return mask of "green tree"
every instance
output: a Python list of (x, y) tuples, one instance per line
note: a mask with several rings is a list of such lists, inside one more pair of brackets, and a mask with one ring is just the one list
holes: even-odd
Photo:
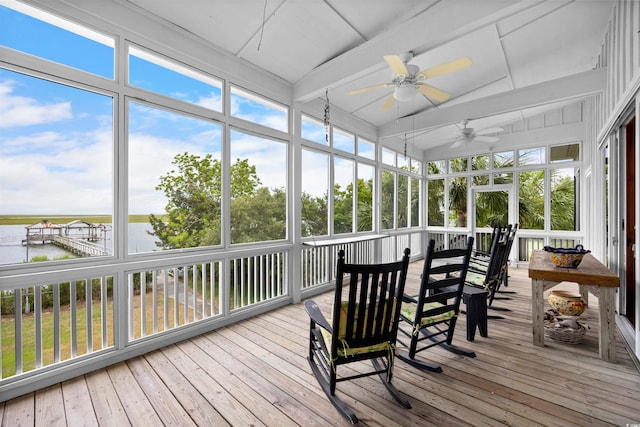
[(353, 184), (348, 184), (346, 188), (342, 190), (339, 184), (334, 184), (334, 233), (351, 233), (353, 224)]
[(231, 209), (233, 213), (231, 221), (231, 243), (243, 243), (274, 240), (281, 240), (286, 238), (286, 193), (284, 189), (274, 189), (270, 191), (266, 186), (258, 189), (253, 197), (236, 197), (231, 200)]
[(303, 191), (301, 198), (301, 217), (302, 225), (301, 229), (303, 237), (318, 236), (328, 235), (328, 196), (326, 193), (321, 197), (316, 197)]
[(450, 179), (449, 190), (449, 199), (450, 215), (455, 215), (456, 223), (456, 227), (465, 227), (467, 219), (467, 177), (458, 177)]
[(508, 195), (507, 191), (488, 191), (484, 192), (478, 192), (476, 202), (476, 225), (479, 227), (483, 227), (506, 226), (508, 222)]
[(552, 183), (550, 208), (551, 210), (551, 230), (565, 230), (572, 231), (576, 229), (575, 218), (575, 189), (574, 178), (569, 176), (559, 176), (552, 171), (551, 179)]
[(544, 230), (544, 170), (533, 171), (521, 172), (519, 175), (519, 221), (521, 229), (525, 229)]
[(373, 228), (373, 214), (372, 210), (373, 202), (373, 179), (366, 180), (362, 179), (358, 179), (357, 183), (358, 185), (358, 208), (357, 212), (358, 224), (358, 231), (371, 231)]
[(427, 201), (428, 205), (428, 225), (435, 226), (444, 226), (444, 179), (433, 179), (428, 181), (427, 193), (428, 193)]
[(382, 172), (382, 190), (380, 203), (381, 205), (381, 215), (382, 229), (394, 229), (394, 207), (396, 198), (395, 173), (386, 170)]
[[(203, 157), (186, 153), (176, 155), (172, 163), (176, 167), (161, 177), (156, 189), (164, 192), (167, 202), (164, 215), (158, 216), (151, 214), (149, 220), (154, 232), (149, 233), (159, 238), (155, 245), (164, 249), (185, 248), (220, 244), (221, 228), (221, 188), (222, 163), (208, 154)], [(250, 165), (247, 159), (242, 160), (238, 159), (230, 168), (231, 196), (233, 200), (252, 197), (257, 193), (260, 182), (254, 166)]]

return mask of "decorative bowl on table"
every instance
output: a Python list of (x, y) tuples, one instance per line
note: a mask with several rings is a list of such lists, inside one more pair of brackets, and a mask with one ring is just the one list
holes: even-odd
[(589, 250), (585, 250), (582, 245), (578, 244), (575, 248), (555, 248), (545, 245), (544, 250), (549, 253), (552, 260), (556, 266), (566, 268), (575, 268), (579, 266), (585, 254), (592, 252)]
[(561, 290), (554, 290), (549, 293), (548, 298), (549, 303), (554, 310), (565, 316), (579, 316), (584, 312), (586, 305), (580, 294)]

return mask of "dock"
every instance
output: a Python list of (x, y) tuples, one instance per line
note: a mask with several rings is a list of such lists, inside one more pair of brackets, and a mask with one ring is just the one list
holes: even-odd
[(35, 244), (52, 244), (77, 255), (85, 257), (94, 256), (105, 256), (111, 254), (110, 248), (103, 244), (95, 243), (100, 241), (105, 242), (107, 237), (107, 232), (111, 229), (111, 225), (99, 224), (95, 224), (80, 220), (76, 220), (66, 224), (56, 224), (43, 220), (42, 222), (25, 227), (27, 231), (26, 238), (22, 240), (22, 245), (27, 246)]

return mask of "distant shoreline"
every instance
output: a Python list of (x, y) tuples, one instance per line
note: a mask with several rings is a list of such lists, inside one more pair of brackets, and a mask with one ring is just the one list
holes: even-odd
[[(56, 224), (65, 224), (74, 220), (80, 220), (95, 224), (106, 223), (112, 223), (112, 215), (0, 215), (0, 225), (27, 225), (39, 223), (44, 220)], [(149, 222), (149, 215), (140, 214), (142, 215), (129, 215), (128, 220), (129, 223), (140, 223)], [(156, 216), (162, 217), (161, 214)]]

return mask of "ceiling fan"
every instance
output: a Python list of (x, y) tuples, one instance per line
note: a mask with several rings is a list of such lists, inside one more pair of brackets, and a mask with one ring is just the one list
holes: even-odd
[(385, 111), (389, 110), (396, 100), (402, 102), (411, 100), (419, 93), (434, 101), (443, 102), (449, 99), (449, 94), (439, 89), (424, 82), (425, 80), (461, 69), (469, 66), (473, 63), (469, 57), (462, 57), (450, 62), (445, 63), (420, 71), (418, 66), (408, 63), (413, 57), (413, 52), (407, 52), (400, 55), (385, 55), (384, 58), (392, 71), (392, 78), (390, 82), (376, 85), (355, 90), (348, 92), (348, 95), (358, 94), (369, 91), (389, 87), (394, 87), (394, 91), (385, 102), (380, 110)]
[(458, 135), (454, 138), (454, 142), (450, 148), (453, 148), (476, 141), (485, 142), (495, 142), (499, 140), (499, 137), (487, 136), (487, 134), (498, 133), (505, 130), (499, 127), (482, 129), (475, 132), (474, 128), (468, 127), (469, 119), (462, 121), (462, 128), (460, 128)]

